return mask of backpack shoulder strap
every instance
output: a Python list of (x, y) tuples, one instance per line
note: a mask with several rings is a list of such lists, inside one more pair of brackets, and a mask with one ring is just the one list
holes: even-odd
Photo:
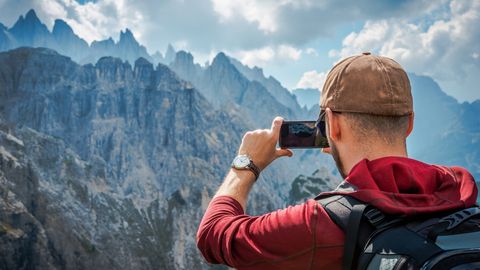
[(344, 231), (346, 231), (349, 217), (352, 210), (355, 205), (359, 204), (363, 204), (362, 202), (354, 198), (349, 196), (337, 195), (333, 195), (331, 196), (316, 198), (317, 202), (322, 205), (325, 210), (329, 215), (333, 222), (337, 225)]
[(360, 228), (360, 224), (365, 210), (367, 205), (363, 204), (356, 204), (353, 208), (347, 224), (346, 236), (345, 237), (344, 255), (342, 265), (343, 270), (351, 269), (354, 262), (356, 251), (357, 245), (357, 241), (359, 234)]
[(324, 208), (332, 219), (345, 233), (345, 238), (344, 251), (342, 265), (342, 269), (347, 270), (351, 269), (354, 262), (356, 252), (357, 244), (361, 222), (363, 216), (367, 205), (349, 196), (334, 195), (334, 196), (327, 197), (317, 200)]

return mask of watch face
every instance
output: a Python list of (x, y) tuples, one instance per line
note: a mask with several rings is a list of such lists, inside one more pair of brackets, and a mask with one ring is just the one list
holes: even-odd
[(244, 155), (240, 155), (235, 158), (233, 163), (235, 167), (239, 169), (247, 167), (250, 163), (250, 158), (248, 156)]

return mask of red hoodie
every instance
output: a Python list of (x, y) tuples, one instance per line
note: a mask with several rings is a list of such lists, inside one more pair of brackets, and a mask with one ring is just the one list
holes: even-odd
[[(240, 269), (340, 269), (344, 242), (344, 234), (330, 218), (321, 205), (311, 199), (305, 203), (259, 216), (250, 216), (245, 214), (240, 204), (233, 198), (226, 196), (219, 196), (211, 201), (201, 222), (197, 235), (197, 245), (208, 262), (225, 264)], [(342, 186), (348, 186), (348, 190), (341, 189), (323, 194), (347, 194), (376, 207), (385, 213), (411, 215), (469, 207), (475, 204), (477, 196), (477, 190), (472, 174), (460, 167), (446, 167), (426, 164), (409, 158), (386, 157), (371, 161), (363, 160), (353, 167)]]

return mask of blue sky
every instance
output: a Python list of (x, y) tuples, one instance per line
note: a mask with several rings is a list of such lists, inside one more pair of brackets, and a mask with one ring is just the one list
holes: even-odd
[(250, 66), (256, 65), (262, 67), (267, 75), (273, 75), (289, 89), (297, 87), (321, 87), (328, 70), (343, 57), (367, 51), (392, 57), (405, 67), (408, 71), (433, 77), (447, 93), (462, 101), (472, 101), (480, 98), (480, 38), (480, 0), (440, 0), (436, 1), (418, 0), (386, 1), (362, 0), (328, 0), (322, 1), (306, 0), (96, 0), (0, 0), (0, 21), (10, 27), (20, 15), (33, 8), (50, 29), (55, 18), (61, 18), (68, 22), (77, 34), (89, 42), (109, 37), (118, 38), (120, 30), (129, 27), (138, 39), (152, 53), (156, 51), (164, 52), (169, 42), (177, 48), (190, 51), (201, 64), (213, 58), (216, 53), (223, 51)]

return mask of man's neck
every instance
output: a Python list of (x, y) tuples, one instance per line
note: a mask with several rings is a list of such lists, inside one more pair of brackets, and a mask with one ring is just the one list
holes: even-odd
[(343, 159), (343, 166), (346, 173), (348, 175), (353, 167), (359, 162), (364, 159), (373, 160), (385, 157), (408, 157), (408, 155), (405, 147), (403, 146), (401, 147), (395, 147), (385, 148), (373, 147), (366, 150), (361, 150), (347, 153), (346, 155), (342, 155)]

